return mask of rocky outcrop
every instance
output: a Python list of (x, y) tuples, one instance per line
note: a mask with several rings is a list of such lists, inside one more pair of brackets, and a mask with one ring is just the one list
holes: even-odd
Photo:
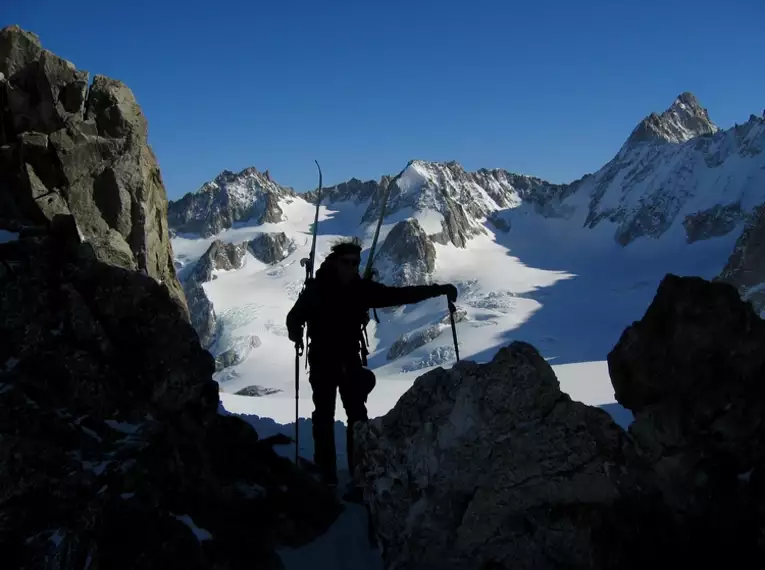
[(93, 248), (99, 260), (125, 269), (142, 271), (166, 287), (175, 301), (186, 310), (184, 296), (176, 276), (167, 224), (167, 198), (155, 157), (147, 142), (147, 122), (130, 89), (119, 81), (96, 75), (89, 88), (88, 74), (42, 47), (38, 37), (15, 26), (0, 30), (0, 200), (0, 224), (8, 226), (9, 222), (49, 226), (57, 215), (72, 216), (81, 235)]
[[(383, 184), (387, 184), (387, 177), (383, 177), (383, 181), (379, 182), (372, 180), (364, 181), (354, 178), (340, 184), (322, 189), (321, 196), (321, 201), (322, 205), (350, 202), (356, 204), (367, 202), (384, 188)], [(301, 195), (305, 200), (315, 205), (318, 197), (317, 190), (311, 190)]]
[(245, 360), (253, 349), (258, 347), (262, 344), (260, 338), (254, 335), (250, 335), (236, 338), (230, 347), (218, 353), (215, 359), (215, 364), (216, 372), (239, 364)]
[(652, 113), (637, 125), (629, 137), (628, 143), (633, 144), (643, 142), (662, 142), (682, 143), (697, 137), (716, 133), (719, 129), (710, 119), (707, 110), (702, 107), (694, 95), (689, 92), (684, 92), (678, 96), (669, 109), (660, 114)]
[(256, 385), (252, 385), (241, 389), (234, 393), (237, 395), (252, 397), (261, 397), (271, 395), (282, 392), (282, 389), (266, 388)]
[(281, 186), (273, 181), (268, 171), (261, 173), (252, 166), (237, 173), (225, 170), (213, 180), (206, 183), (196, 192), (187, 194), (177, 201), (170, 202), (168, 213), (169, 225), (175, 232), (197, 234), (204, 238), (213, 236), (225, 229), (231, 228), (236, 222), (247, 222), (251, 224), (277, 223), (285, 219), (279, 202), (294, 199), (296, 193), (290, 188)]
[(160, 277), (175, 277), (171, 267), (163, 275), (167, 247), (160, 176), (145, 141), (145, 122), (127, 87), (98, 76), (88, 93), (85, 74), (41, 48), (37, 37), (13, 27), (0, 32), (1, 103), (0, 194), (4, 229), (0, 234), (0, 513), (0, 549), (3, 568), (207, 569), (283, 568), (276, 549), (303, 544), (325, 531), (341, 510), (334, 496), (273, 451), (273, 440), (261, 440), (251, 425), (220, 410), (212, 356), (200, 346), (178, 289)]
[(140, 273), (102, 263), (92, 243), (81, 243), (73, 217), (60, 215), (37, 237), (24, 228), (19, 239), (0, 244), (0, 419), (0, 545), (4, 566), (18, 568), (62, 567), (139, 568), (282, 568), (275, 547), (301, 544), (325, 530), (339, 512), (334, 498), (276, 454), (243, 420), (219, 415), (218, 386), (212, 379), (214, 364), (167, 288)]
[(760, 206), (755, 212), (750, 221), (737, 241), (731, 255), (718, 278), (735, 286), (743, 299), (749, 301), (761, 315), (765, 314), (765, 206)]
[(586, 568), (590, 557), (590, 529), (600, 510), (607, 509), (620, 495), (614, 479), (624, 461), (622, 449), (623, 432), (604, 411), (575, 402), (562, 392), (551, 368), (532, 346), (517, 342), (500, 350), (490, 364), (480, 365), (463, 360), (450, 371), (439, 368), (419, 377), (388, 414), (358, 428), (360, 468), (386, 567), (404, 569), (561, 568)]
[(735, 288), (725, 283), (710, 283), (700, 278), (682, 278), (670, 275), (662, 281), (654, 300), (643, 318), (628, 328), (607, 358), (617, 401), (634, 412), (635, 420), (629, 429), (639, 451), (654, 467), (665, 501), (679, 511), (699, 513), (719, 491), (742, 493), (742, 498), (758, 486), (741, 485), (742, 478), (765, 466), (765, 435), (762, 431), (765, 389), (765, 322), (757, 316), (750, 306), (740, 300)]
[(207, 250), (182, 277), (182, 284), (188, 303), (191, 323), (199, 336), (202, 346), (207, 349), (214, 343), (216, 334), (216, 317), (213, 306), (204, 291), (203, 284), (217, 278), (213, 273), (217, 270), (232, 270), (240, 268), (243, 263), (247, 250), (247, 242), (238, 245), (215, 240), (210, 245)]
[(431, 275), (435, 268), (436, 252), (433, 244), (416, 218), (410, 218), (395, 225), (390, 231), (383, 242), (375, 259), (375, 266), (383, 277), (385, 282), (395, 286), (418, 285), (429, 283)]
[(687, 242), (692, 243), (699, 240), (708, 239), (725, 235), (733, 231), (736, 227), (744, 218), (744, 214), (739, 202), (726, 205), (716, 205), (703, 211), (686, 216), (683, 221), (683, 225), (686, 231)]
[[(438, 323), (407, 332), (397, 339), (391, 346), (386, 357), (389, 360), (394, 360), (408, 354), (430, 342), (441, 335), (446, 329), (450, 329), (451, 325), (450, 316), (447, 315)], [(454, 319), (455, 323), (465, 320), (467, 312), (463, 309), (458, 309), (454, 315)]]
[[(762, 531), (765, 526), (765, 435), (762, 428), (765, 409), (765, 355), (761, 349), (765, 340), (765, 324), (729, 284), (668, 275), (662, 282), (653, 301), (643, 318), (628, 328), (607, 358), (617, 400), (635, 414), (629, 429), (635, 452), (650, 472), (650, 486), (655, 492), (651, 499), (633, 500), (628, 510), (619, 512), (618, 537), (611, 535), (612, 568), (645, 568), (647, 543), (668, 554), (664, 562), (699, 567), (762, 565), (765, 561)], [(628, 559), (617, 564), (615, 558)], [(640, 527), (640, 536), (632, 533)]]
[(643, 318), (626, 329), (607, 359), (618, 402), (633, 412), (635, 419), (626, 435), (604, 412), (570, 400), (560, 389), (552, 369), (532, 346), (518, 341), (500, 350), (492, 361), (484, 365), (463, 361), (450, 370), (436, 369), (420, 377), (388, 414), (357, 428), (358, 475), (363, 483), (386, 567), (402, 569), (456, 568), (475, 569), (559, 568), (611, 570), (656, 567), (720, 567), (761, 566), (765, 561), (762, 530), (765, 526), (765, 434), (762, 428), (765, 397), (765, 324), (729, 284), (667, 275)]
[(271, 265), (280, 262), (296, 250), (296, 243), (283, 232), (274, 232), (272, 233), (262, 233), (248, 243), (248, 247), (253, 256), (261, 262)]

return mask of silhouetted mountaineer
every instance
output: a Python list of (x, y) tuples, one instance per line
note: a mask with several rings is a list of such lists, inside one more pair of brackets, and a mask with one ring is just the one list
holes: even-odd
[(287, 326), (290, 340), (302, 347), (303, 327), (307, 322), (309, 339), (308, 358), (310, 366), (310, 381), (315, 409), (312, 415), (314, 447), (314, 460), (321, 472), (322, 480), (329, 485), (337, 485), (335, 441), (333, 432), (336, 396), (338, 388), (347, 416), (348, 469), (352, 475), (354, 470), (352, 438), (354, 423), (368, 420), (366, 405), (367, 397), (375, 385), (374, 373), (362, 366), (361, 353), (363, 342), (362, 325), (367, 322), (369, 309), (416, 303), (444, 294), (454, 302), (458, 292), (454, 284), (393, 287), (360, 278), (359, 271), (361, 248), (353, 243), (336, 244), (317, 272), (315, 279), (309, 282), (287, 316)]

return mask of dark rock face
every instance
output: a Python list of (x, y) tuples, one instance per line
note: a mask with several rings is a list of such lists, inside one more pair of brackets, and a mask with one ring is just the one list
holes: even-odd
[(718, 279), (731, 284), (737, 288), (742, 298), (752, 303), (756, 311), (762, 313), (765, 309), (765, 204), (756, 209), (742, 234), (737, 241), (733, 251)]
[[(145, 120), (126, 86), (99, 76), (86, 94), (86, 75), (40, 47), (37, 37), (14, 27), (0, 31), (0, 293), (0, 556), (2, 568), (219, 569), (283, 568), (275, 549), (303, 544), (325, 531), (341, 510), (334, 497), (272, 450), (273, 441), (261, 441), (251, 425), (219, 409), (218, 384), (212, 380), (214, 362), (192, 327), (175, 274), (166, 229), (164, 191), (154, 157), (146, 144)], [(225, 249), (214, 259), (237, 262)]]
[(433, 244), (419, 223), (416, 218), (410, 218), (396, 224), (390, 231), (381, 246), (375, 261), (377, 268), (384, 277), (385, 281), (398, 286), (425, 284), (430, 281), (430, 275), (435, 269), (436, 252)]
[(264, 263), (269, 264), (277, 263), (283, 260), (296, 249), (295, 243), (283, 232), (276, 232), (272, 233), (262, 233), (248, 243), (248, 247), (255, 258)]
[(3, 208), (1, 219), (48, 226), (56, 215), (72, 215), (80, 233), (92, 246), (99, 260), (111, 265), (144, 272), (167, 287), (174, 299), (185, 309), (185, 300), (176, 276), (166, 220), (167, 198), (155, 157), (147, 141), (147, 123), (131, 91), (121, 82), (97, 75), (88, 90), (88, 74), (43, 48), (35, 35), (12, 26), (0, 30), (0, 199)]
[[(644, 317), (626, 330), (607, 359), (618, 402), (634, 411), (635, 422), (629, 427), (636, 453), (649, 470), (654, 500), (635, 501), (621, 514), (621, 536), (612, 546), (621, 550), (620, 556), (634, 557), (628, 568), (644, 567), (646, 541), (667, 546), (677, 563), (709, 567), (745, 564), (759, 566), (765, 562), (765, 547), (761, 529), (765, 527), (765, 434), (762, 428), (765, 397), (765, 324), (729, 284), (667, 275)], [(639, 536), (628, 536), (636, 526), (642, 529)]]
[(717, 205), (701, 212), (687, 216), (683, 221), (683, 225), (685, 229), (688, 243), (725, 235), (731, 232), (741, 220), (745, 218), (745, 213), (738, 202), (727, 205)]
[(218, 384), (212, 381), (213, 359), (199, 344), (195, 333), (166, 288), (144, 275), (101, 263), (90, 244), (80, 244), (73, 221), (68, 232), (0, 244), (0, 311), (3, 315), (0, 330), (0, 485), (5, 490), (0, 501), (0, 550), (8, 567), (43, 568), (59, 556), (64, 568), (80, 568), (90, 559), (95, 568), (172, 568), (181, 563), (191, 568), (281, 568), (274, 545), (302, 543), (326, 529), (338, 512), (334, 499), (258, 440), (257, 433), (240, 419), (218, 415)]

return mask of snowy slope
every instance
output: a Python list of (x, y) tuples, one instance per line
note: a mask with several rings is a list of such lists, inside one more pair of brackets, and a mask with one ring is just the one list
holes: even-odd
[[(700, 108), (683, 124), (678, 118), (678, 108), (687, 106), (689, 101), (685, 93), (661, 116), (651, 115), (638, 126), (614, 159), (598, 172), (575, 183), (575, 199), (587, 194), (589, 202), (584, 224), (591, 228), (606, 220), (617, 223), (614, 237), (619, 244), (626, 245), (641, 237), (658, 238), (669, 232), (682, 235), (690, 242), (726, 234), (737, 228), (765, 198), (765, 119), (752, 116), (745, 124), (723, 131), (710, 123), (700, 123), (699, 116), (706, 117), (706, 111)], [(644, 133), (651, 129), (655, 132), (650, 137)]]

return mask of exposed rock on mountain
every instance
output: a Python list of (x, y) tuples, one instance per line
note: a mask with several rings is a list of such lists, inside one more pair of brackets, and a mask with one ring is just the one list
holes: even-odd
[(614, 159), (598, 172), (574, 183), (576, 193), (587, 192), (590, 200), (585, 226), (591, 228), (606, 220), (617, 224), (615, 238), (623, 246), (641, 237), (658, 238), (670, 230), (676, 222), (683, 224), (689, 242), (726, 234), (736, 228), (754, 208), (765, 201), (765, 153), (765, 120), (752, 116), (746, 124), (722, 132), (709, 122), (706, 113), (687, 93), (678, 98), (670, 109), (661, 115), (651, 115), (639, 125)]
[(224, 171), (213, 180), (204, 184), (198, 191), (184, 195), (181, 199), (171, 202), (168, 211), (168, 220), (171, 228), (177, 232), (199, 234), (203, 237), (210, 237), (225, 229), (230, 228), (237, 222), (247, 222), (251, 224), (277, 223), (284, 219), (284, 214), (279, 204), (281, 200), (289, 200), (295, 198), (295, 193), (292, 189), (278, 185), (271, 178), (268, 172), (261, 173), (251, 166), (238, 173)]
[[(389, 360), (394, 360), (408, 354), (438, 337), (446, 330), (450, 329), (451, 323), (449, 314), (438, 323), (408, 332), (394, 342), (388, 352), (386, 358)], [(454, 319), (455, 323), (463, 321), (466, 316), (466, 312), (463, 308), (455, 312)]]
[(219, 352), (215, 358), (216, 372), (238, 364), (244, 361), (253, 349), (261, 346), (261, 341), (259, 337), (252, 335), (240, 337), (235, 340), (230, 347)]
[(652, 113), (642, 121), (632, 132), (627, 142), (633, 144), (644, 142), (658, 142), (683, 143), (696, 137), (713, 134), (720, 129), (711, 122), (707, 110), (701, 106), (693, 93), (685, 92), (680, 94), (671, 106), (661, 114)]
[[(515, 206), (526, 200), (542, 209), (549, 203), (565, 196), (567, 190), (565, 186), (550, 184), (536, 178), (514, 174), (498, 169), (491, 170), (483, 169), (469, 174), (457, 162), (437, 163), (412, 160), (391, 189), (385, 216), (400, 216), (403, 212), (414, 216), (419, 212), (432, 211), (438, 216), (437, 227), (430, 223), (424, 230), (440, 243), (452, 243), (458, 247), (464, 247), (471, 236), (485, 232), (482, 221), (493, 212)], [(383, 192), (378, 192), (373, 197), (362, 219), (362, 223), (370, 223), (379, 217)]]
[(260, 386), (255, 385), (251, 385), (241, 389), (234, 394), (243, 396), (254, 397), (261, 397), (275, 394), (283, 391), (279, 389), (268, 388), (264, 388)]
[(157, 162), (147, 142), (147, 122), (131, 91), (121, 82), (97, 75), (89, 89), (87, 72), (79, 71), (69, 62), (42, 48), (38, 36), (11, 25), (0, 31), (0, 175), (4, 188), (1, 194), (2, 218), (28, 224), (49, 225), (57, 215), (72, 215), (83, 238), (92, 245), (99, 259), (111, 265), (144, 272), (165, 286), (179, 305), (185, 308), (184, 296), (176, 277), (166, 219), (167, 199)]
[(207, 297), (202, 286), (205, 283), (215, 279), (214, 270), (231, 270), (238, 269), (242, 264), (247, 251), (247, 243), (237, 245), (216, 240), (211, 243), (209, 248), (195, 263), (188, 272), (182, 274), (182, 282), (188, 305), (192, 324), (199, 335), (200, 341), (204, 348), (209, 348), (215, 340), (216, 318), (213, 306)]
[(199, 344), (178, 291), (159, 279), (161, 275), (175, 279), (173, 267), (163, 265), (169, 258), (159, 173), (145, 143), (145, 122), (128, 89), (113, 80), (97, 77), (86, 98), (85, 75), (41, 48), (36, 37), (15, 27), (0, 31), (0, 57), (2, 105), (0, 204), (14, 206), (2, 212), (7, 230), (0, 246), (0, 515), (0, 546), (3, 568), (209, 569), (284, 568), (275, 549), (303, 544), (326, 530), (341, 510), (334, 496), (277, 454), (246, 422), (219, 411), (218, 386), (212, 379), (214, 360)]
[(416, 218), (410, 218), (396, 224), (389, 232), (379, 250), (379, 254), (375, 257), (375, 265), (386, 283), (399, 286), (426, 284), (430, 282), (430, 275), (435, 268), (436, 251), (432, 243)]
[(463, 361), (450, 370), (438, 368), (420, 377), (387, 415), (359, 428), (359, 455), (371, 511), (386, 567), (460, 569), (499, 568), (588, 568), (591, 547), (589, 531), (600, 510), (607, 509), (620, 494), (613, 479), (624, 462), (621, 449), (623, 433), (604, 411), (574, 402), (562, 392), (551, 368), (533, 347), (524, 343), (515, 343), (499, 351), (491, 363), (484, 365)]
[(752, 303), (757, 312), (763, 315), (765, 311), (765, 205), (759, 207), (755, 212), (751, 220), (737, 241), (734, 250), (731, 255), (721, 273), (719, 279), (732, 284), (737, 288), (742, 298)]
[(192, 568), (281, 568), (275, 545), (304, 543), (326, 529), (339, 511), (332, 497), (274, 453), (250, 426), (238, 419), (218, 415), (218, 385), (212, 381), (213, 362), (165, 288), (145, 276), (99, 262), (90, 244), (81, 245), (73, 221), (68, 232), (0, 244), (0, 257), (6, 262), (0, 278), (0, 363), (0, 418), (0, 483), (7, 493), (0, 505), (0, 547), (7, 567), (48, 567), (55, 560), (65, 568), (83, 567), (88, 559), (93, 566), (119, 569), (175, 567), (179, 564)]
[(294, 240), (290, 239), (284, 232), (274, 232), (272, 233), (262, 233), (248, 243), (248, 247), (253, 256), (260, 261), (269, 265), (280, 262), (293, 252), (296, 247)]
[(739, 202), (726, 205), (716, 205), (704, 211), (688, 215), (683, 221), (683, 225), (685, 229), (688, 243), (692, 243), (696, 241), (725, 235), (733, 231), (744, 217), (744, 213)]
[[(345, 202), (349, 202), (357, 204), (367, 202), (387, 184), (388, 177), (383, 177), (383, 181), (379, 183), (375, 181), (371, 180), (364, 182), (358, 179), (354, 178), (340, 184), (322, 189), (321, 198), (322, 205), (328, 205)], [(310, 203), (315, 204), (318, 195), (316, 189), (302, 194), (302, 197)]]
[(605, 412), (571, 401), (560, 389), (552, 369), (532, 346), (518, 341), (503, 349), (485, 366), (463, 360), (451, 370), (436, 369), (420, 377), (388, 414), (356, 429), (360, 470), (386, 566), (401, 568), (559, 568), (612, 570), (678, 566), (703, 567), (762, 565), (765, 561), (762, 529), (765, 524), (765, 438), (761, 429), (765, 396), (765, 324), (728, 284), (667, 275), (643, 318), (627, 329), (607, 359), (618, 401), (635, 413), (627, 438)]

